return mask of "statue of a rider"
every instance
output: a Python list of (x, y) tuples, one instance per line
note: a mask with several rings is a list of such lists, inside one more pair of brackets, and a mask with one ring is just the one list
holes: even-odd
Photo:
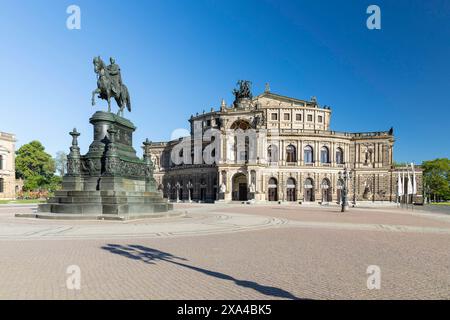
[(119, 94), (122, 86), (122, 80), (121, 76), (120, 67), (119, 65), (115, 63), (115, 59), (111, 57), (110, 58), (110, 65), (107, 66), (106, 69), (109, 75), (112, 82), (111, 85), (112, 85), (112, 89), (115, 94)]
[(98, 95), (98, 98), (107, 100), (108, 104), (108, 112), (111, 112), (111, 98), (114, 98), (119, 108), (118, 115), (123, 115), (123, 111), (125, 107), (131, 112), (131, 104), (130, 97), (127, 86), (122, 81), (120, 66), (115, 63), (115, 59), (111, 57), (110, 60), (110, 65), (106, 65), (103, 61), (100, 56), (93, 58), (94, 70), (97, 75), (97, 88), (92, 93), (92, 105), (95, 105), (95, 95)]

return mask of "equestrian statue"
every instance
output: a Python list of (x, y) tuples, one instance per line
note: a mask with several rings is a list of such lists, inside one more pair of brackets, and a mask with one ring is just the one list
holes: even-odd
[(127, 110), (131, 113), (131, 107), (130, 96), (126, 85), (122, 83), (120, 68), (115, 62), (114, 58), (110, 58), (110, 65), (106, 66), (100, 56), (93, 58), (94, 70), (97, 76), (97, 88), (92, 93), (92, 105), (95, 105), (95, 95), (98, 94), (98, 98), (108, 101), (108, 112), (111, 112), (111, 98), (114, 98), (119, 108), (117, 115), (123, 116), (123, 111), (126, 105)]

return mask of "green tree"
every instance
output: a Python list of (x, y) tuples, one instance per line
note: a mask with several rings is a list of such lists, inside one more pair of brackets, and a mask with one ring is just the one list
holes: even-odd
[(424, 171), (423, 173), (425, 188), (425, 192), (429, 195), (432, 200), (450, 200), (450, 159), (446, 158), (440, 158), (432, 160), (423, 162), (422, 167)]
[(20, 147), (16, 153), (16, 177), (24, 179), (24, 189), (25, 191), (29, 190), (48, 189), (54, 184), (55, 180), (53, 179), (55, 170), (55, 162), (49, 154), (45, 152), (44, 146), (38, 141), (31, 141), (31, 142)]
[(62, 177), (66, 174), (67, 157), (66, 153), (63, 151), (58, 151), (54, 160), (55, 161), (56, 171), (60, 177)]

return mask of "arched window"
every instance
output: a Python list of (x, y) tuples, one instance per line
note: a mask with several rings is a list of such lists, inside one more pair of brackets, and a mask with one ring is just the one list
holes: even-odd
[(4, 191), (4, 179), (2, 178), (0, 178), (0, 193), (3, 193)]
[(294, 178), (288, 178), (287, 181), (287, 183), (286, 183), (288, 187), (295, 187), (296, 183)]
[(327, 147), (325, 146), (323, 146), (320, 151), (320, 162), (323, 163), (329, 163), (329, 151)]
[(343, 164), (344, 162), (344, 157), (342, 149), (339, 146), (336, 150), (336, 163), (339, 164)]
[(268, 162), (278, 162), (278, 147), (275, 145), (270, 145), (267, 150), (267, 152)]
[(233, 130), (241, 129), (242, 130), (246, 130), (251, 128), (251, 126), (249, 122), (241, 119), (242, 120), (237, 120), (232, 124), (230, 128)]
[(4, 156), (2, 155), (0, 155), (0, 170), (1, 170), (5, 169), (4, 162)]
[(321, 186), (322, 189), (328, 189), (330, 187), (330, 183), (328, 179), (326, 178), (325, 177), (322, 181)]
[(296, 150), (295, 146), (291, 145), (288, 145), (286, 149), (286, 161), (292, 163), (297, 161), (296, 158)]
[(307, 164), (313, 163), (313, 148), (309, 145), (304, 148), (304, 162)]
[(309, 188), (314, 188), (314, 183), (312, 179), (311, 178), (307, 178), (306, 180), (305, 178), (305, 183), (304, 188), (308, 189)]

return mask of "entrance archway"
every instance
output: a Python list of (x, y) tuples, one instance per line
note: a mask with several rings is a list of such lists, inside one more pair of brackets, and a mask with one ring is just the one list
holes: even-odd
[(273, 178), (270, 178), (268, 184), (268, 201), (278, 201), (278, 186), (277, 179)]
[(286, 188), (287, 201), (293, 202), (296, 201), (296, 183), (295, 179), (291, 178), (288, 178)]
[(232, 183), (232, 200), (245, 201), (249, 200), (248, 199), (248, 193), (247, 178), (245, 174), (241, 173), (238, 173), (233, 176)]
[(305, 202), (313, 202), (315, 201), (314, 194), (314, 183), (312, 179), (311, 178), (307, 178), (305, 181), (304, 188), (304, 198)]
[(330, 181), (326, 178), (325, 177), (322, 181), (321, 185), (322, 193), (322, 202), (330, 202), (332, 201), (331, 192), (331, 186)]

